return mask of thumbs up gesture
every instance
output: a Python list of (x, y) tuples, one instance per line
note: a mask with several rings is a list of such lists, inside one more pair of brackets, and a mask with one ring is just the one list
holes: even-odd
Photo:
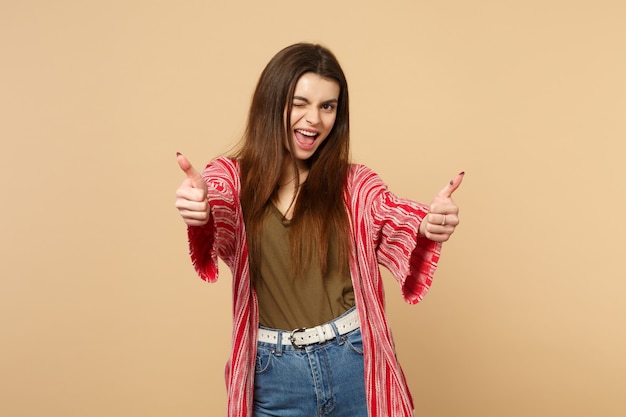
[(432, 201), (429, 208), (429, 213), (420, 226), (420, 234), (435, 242), (445, 242), (450, 238), (459, 222), (458, 214), (459, 210), (458, 207), (451, 198), (452, 194), (460, 185), (463, 179), (464, 173), (463, 171), (447, 184), (435, 197)]
[(175, 205), (184, 221), (189, 226), (201, 226), (209, 222), (210, 214), (209, 205), (207, 199), (207, 185), (199, 172), (195, 170), (186, 157), (177, 152), (177, 160), (180, 167), (185, 173), (187, 177), (185, 179), (176, 191), (176, 201)]

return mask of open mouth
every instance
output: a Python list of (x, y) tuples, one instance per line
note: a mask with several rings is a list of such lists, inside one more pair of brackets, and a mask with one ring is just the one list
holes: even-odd
[(295, 129), (294, 134), (295, 132), (295, 138), (297, 143), (301, 148), (306, 149), (311, 149), (319, 135), (319, 133), (315, 131), (306, 130), (300, 129)]

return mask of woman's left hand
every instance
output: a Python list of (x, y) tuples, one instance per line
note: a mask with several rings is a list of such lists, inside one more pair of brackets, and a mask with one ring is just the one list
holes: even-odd
[(459, 209), (452, 199), (452, 194), (459, 186), (463, 180), (464, 172), (462, 172), (447, 184), (435, 197), (431, 203), (429, 208), (429, 212), (420, 225), (420, 234), (433, 241), (438, 242), (446, 242), (454, 232), (459, 223), (459, 219), (458, 215)]

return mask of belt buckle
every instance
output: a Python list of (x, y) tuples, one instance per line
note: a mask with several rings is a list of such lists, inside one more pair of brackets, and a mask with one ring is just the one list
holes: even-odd
[(303, 332), (307, 329), (304, 327), (300, 328), (298, 328), (291, 331), (289, 338), (290, 341), (293, 346), (298, 349), (301, 349), (305, 347), (305, 345), (298, 345), (295, 340), (295, 334), (301, 332)]

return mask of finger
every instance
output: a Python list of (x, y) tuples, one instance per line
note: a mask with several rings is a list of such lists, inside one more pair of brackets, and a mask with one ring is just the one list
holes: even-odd
[(195, 188), (205, 188), (206, 184), (200, 173), (194, 168), (184, 155), (178, 152), (177, 155), (177, 160), (180, 167), (186, 174), (191, 181), (192, 186)]
[(207, 221), (209, 217), (207, 213), (207, 212), (190, 211), (186, 210), (179, 210), (179, 213), (183, 219), (188, 220), (190, 220)]
[(203, 189), (193, 188), (192, 184), (190, 179), (185, 179), (180, 187), (176, 191), (176, 196), (177, 200), (186, 201), (184, 200), (195, 202), (202, 202), (206, 200), (206, 193)]
[(429, 213), (436, 214), (459, 214), (459, 207), (449, 198), (445, 198), (437, 195), (429, 207)]
[(206, 199), (202, 201), (198, 201), (190, 200), (182, 198), (177, 198), (175, 203), (175, 207), (180, 211), (189, 211), (202, 212), (206, 213), (208, 210), (208, 205)]
[(198, 219), (186, 218), (183, 216), (182, 218), (186, 225), (187, 224), (189, 226), (203, 226), (207, 224), (208, 223), (208, 219)]
[(451, 235), (449, 234), (439, 234), (428, 232), (427, 231), (426, 236), (429, 240), (439, 243), (443, 243), (449, 240), (449, 239)]
[(455, 230), (455, 226), (446, 223), (446, 225), (437, 225), (430, 223), (426, 226), (425, 235), (428, 239), (438, 242), (444, 242), (448, 240)]
[(428, 218), (428, 224), (435, 226), (449, 226), (456, 227), (459, 223), (459, 218), (456, 214), (452, 213), (445, 213), (447, 214), (440, 213), (436, 214), (432, 213), (429, 213)]
[(452, 179), (437, 195), (438, 196), (443, 198), (447, 198), (451, 197), (452, 193), (459, 187), (463, 179), (465, 173), (461, 172)]

